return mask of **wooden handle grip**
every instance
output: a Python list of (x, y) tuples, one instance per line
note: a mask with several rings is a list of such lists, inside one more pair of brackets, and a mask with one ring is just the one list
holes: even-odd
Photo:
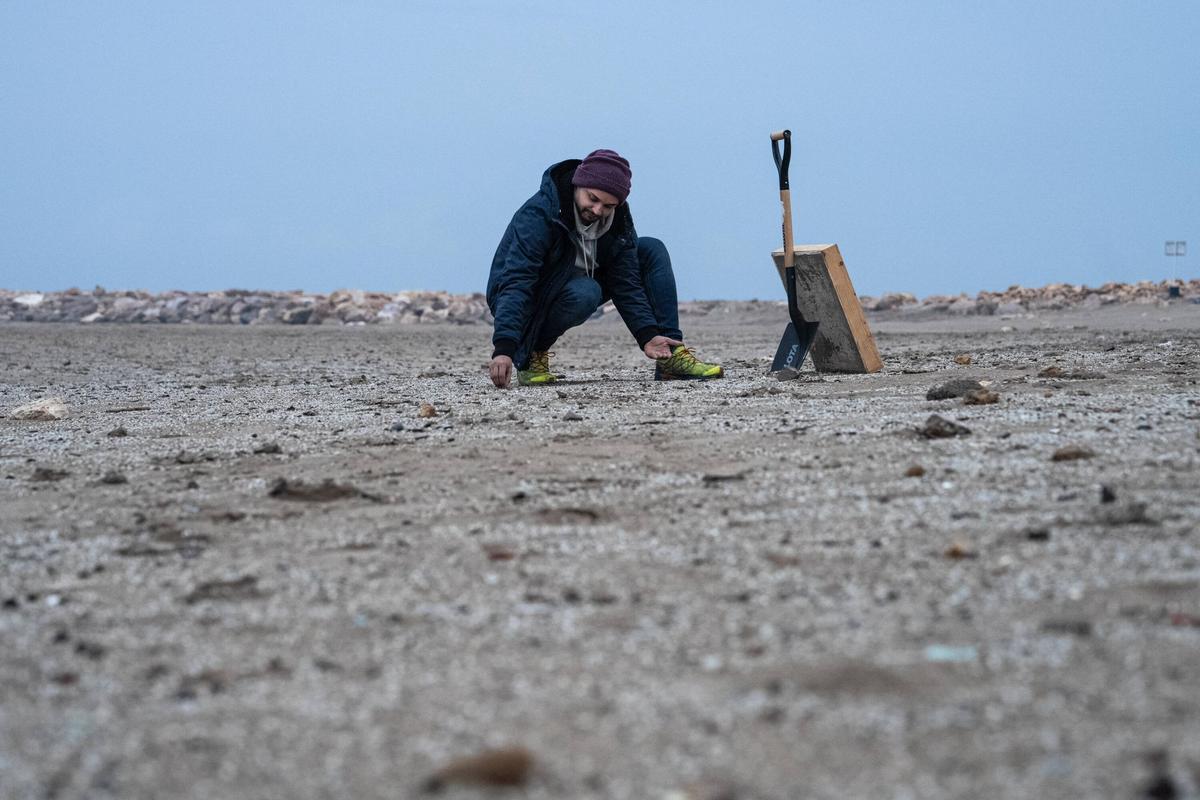
[(769, 138), (773, 141), (780, 141), (784, 139), (788, 133), (788, 131), (784, 130), (771, 133)]

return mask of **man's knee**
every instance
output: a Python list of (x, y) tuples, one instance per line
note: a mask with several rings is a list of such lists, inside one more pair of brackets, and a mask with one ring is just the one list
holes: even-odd
[(659, 239), (652, 237), (638, 236), (638, 253), (639, 261), (644, 264), (655, 263), (661, 261), (669, 264), (669, 255), (665, 244)]
[(593, 279), (584, 277), (579, 277), (569, 281), (559, 299), (562, 313), (571, 320), (573, 325), (577, 325), (587, 320), (595, 311), (602, 301), (602, 291), (598, 282)]

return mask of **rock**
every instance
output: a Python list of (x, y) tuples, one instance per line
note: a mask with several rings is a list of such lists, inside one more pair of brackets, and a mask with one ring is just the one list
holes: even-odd
[(969, 391), (984, 389), (983, 385), (976, 380), (970, 379), (954, 379), (930, 388), (927, 392), (926, 399), (932, 401), (964, 397)]
[(1084, 637), (1090, 636), (1092, 632), (1092, 624), (1089, 620), (1069, 619), (1050, 619), (1042, 622), (1040, 629), (1046, 633)]
[(1100, 502), (1105, 504), (1115, 502), (1117, 498), (1116, 492), (1109, 485), (1102, 485), (1100, 488)]
[(584, 417), (579, 414), (575, 412), (569, 412), (564, 415), (562, 419), (565, 421), (583, 421)]
[(10, 418), (18, 420), (41, 421), (54, 421), (66, 418), (69, 414), (69, 409), (61, 398), (53, 397), (39, 400), (14, 408), (10, 413)]
[(128, 430), (123, 426), (119, 426), (111, 430), (105, 436), (112, 437), (125, 437), (129, 435)]
[(270, 497), (278, 499), (311, 502), (328, 502), (344, 499), (360, 497), (375, 500), (380, 500), (377, 496), (368, 494), (349, 484), (337, 484), (331, 479), (327, 479), (320, 484), (312, 485), (301, 482), (290, 482), (280, 477), (272, 486), (268, 493)]
[(422, 402), (419, 407), (417, 416), (421, 418), (429, 418), (436, 417), (438, 413), (434, 406), (427, 402)]
[(926, 470), (922, 465), (915, 464), (908, 467), (904, 472), (905, 477), (921, 477), (926, 474)]
[(1080, 445), (1068, 445), (1056, 450), (1051, 457), (1051, 461), (1057, 462), (1087, 459), (1095, 457), (1095, 452), (1088, 448)]
[(115, 470), (108, 470), (100, 479), (100, 483), (113, 485), (124, 484), (128, 482), (127, 477), (123, 474)]
[(205, 601), (234, 601), (260, 598), (266, 595), (257, 587), (257, 576), (244, 576), (233, 580), (219, 580), (201, 583), (183, 599), (185, 603), (190, 604)]
[(526, 784), (533, 767), (534, 759), (530, 751), (522, 747), (510, 747), (501, 749), (491, 750), (453, 760), (433, 774), (424, 784), (425, 792), (439, 792), (449, 785), (454, 784), (490, 787), (520, 787)]
[(946, 557), (952, 559), (971, 559), (976, 558), (978, 554), (965, 542), (961, 540), (955, 540), (949, 544), (942, 554)]
[(956, 364), (963, 365), (970, 365), (972, 362), (972, 358), (969, 354), (963, 353), (955, 356), (954, 361)]
[(46, 482), (56, 482), (67, 477), (70, 473), (66, 471), (45, 467), (36, 467), (31, 476), (31, 480)]
[(282, 454), (282, 447), (276, 442), (269, 442), (261, 445), (253, 450), (253, 454)]
[(984, 388), (970, 390), (963, 395), (963, 401), (964, 405), (979, 405), (994, 404), (999, 401), (1000, 396), (997, 392)]
[(918, 433), (926, 438), (948, 438), (969, 435), (971, 432), (969, 428), (944, 418), (934, 413), (926, 421), (922, 427), (918, 428)]

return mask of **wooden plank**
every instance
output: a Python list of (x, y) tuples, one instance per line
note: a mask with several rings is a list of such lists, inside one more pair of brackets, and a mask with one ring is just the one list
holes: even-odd
[[(815, 368), (821, 371), (859, 373), (875, 373), (883, 367), (875, 342), (839, 251), (837, 244), (794, 245), (797, 305), (805, 320), (820, 322), (811, 352)], [(771, 253), (782, 282), (784, 278), (783, 251), (782, 247)]]

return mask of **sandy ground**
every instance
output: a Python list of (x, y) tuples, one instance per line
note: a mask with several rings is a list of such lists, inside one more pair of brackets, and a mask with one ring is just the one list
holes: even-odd
[[(664, 798), (1195, 797), (1200, 780), (1200, 305), (1135, 306), (1014, 318), (875, 319), (884, 373), (777, 381), (763, 374), (785, 321), (781, 307), (763, 304), (685, 317), (688, 339), (729, 371), (722, 382), (658, 384), (618, 320), (593, 321), (561, 340), (554, 365), (566, 378), (551, 388), (495, 391), (486, 382), (489, 330), (477, 325), (332, 328), (0, 325), (0, 410), (56, 394), (73, 409), (61, 422), (0, 422), (0, 798), (388, 798), (419, 796), (425, 778), (452, 759), (491, 747), (526, 746), (536, 759), (526, 787), (502, 790), (449, 786), (441, 797)], [(994, 406), (924, 399), (929, 387), (960, 376), (986, 380), (1002, 397)], [(966, 436), (927, 440), (913, 432), (934, 412), (971, 429)], [(331, 499), (272, 496), (282, 478), (293, 493), (332, 479)], [(1087, 447), (1094, 457), (1053, 461), (1057, 449)]]

